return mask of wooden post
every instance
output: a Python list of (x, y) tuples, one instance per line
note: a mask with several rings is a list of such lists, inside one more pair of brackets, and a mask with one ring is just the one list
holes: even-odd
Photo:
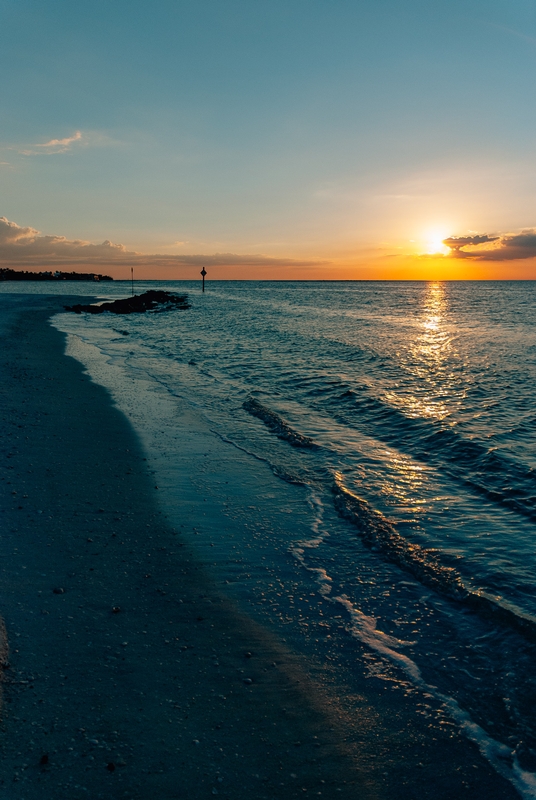
[(205, 288), (205, 277), (207, 273), (204, 267), (203, 268), (200, 274), (201, 274), (202, 278), (202, 291), (204, 294)]
[(133, 267), (131, 267), (131, 291), (133, 297), (134, 295), (134, 290), (133, 271)]

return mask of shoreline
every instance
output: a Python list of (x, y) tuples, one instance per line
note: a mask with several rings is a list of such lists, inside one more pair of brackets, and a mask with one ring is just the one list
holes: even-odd
[(262, 627), (245, 616), (214, 590), (186, 543), (174, 536), (154, 499), (154, 489), (137, 436), (104, 389), (91, 381), (77, 361), (64, 355), (64, 337), (46, 321), (68, 298), (40, 297), (28, 302), (29, 310), (19, 310), (1, 361), (4, 468), (0, 485), (4, 499), (0, 612), (6, 621), (10, 665), (3, 670), (0, 785), (14, 798), (118, 798), (177, 797), (288, 798), (320, 794), (324, 797), (381, 797), (364, 773), (358, 754), (342, 741), (340, 720), (302, 669), (299, 660)]
[[(310, 796), (415, 800), (469, 795), (504, 800), (518, 797), (517, 792), (486, 763), (473, 745), (452, 731), (441, 732), (409, 717), (405, 701), (356, 679), (356, 686), (324, 691), (303, 653), (291, 652), (278, 635), (239, 610), (217, 587), (197, 551), (168, 524), (137, 433), (106, 390), (92, 381), (78, 360), (65, 355), (65, 336), (46, 321), (75, 297), (17, 297), (16, 312), (19, 316), (0, 361), (4, 459), (1, 486), (5, 519), (1, 541), (0, 613), (7, 621), (12, 664), (4, 673), (5, 702), (0, 729), (1, 760), (0, 785), (11, 786), (10, 798), (108, 798), (227, 797), (259, 800)], [(189, 416), (177, 426), (191, 437), (179, 469), (188, 483), (186, 456), (199, 466), (209, 450), (208, 471), (220, 469), (217, 455), (202, 444), (200, 432)], [(177, 508), (194, 525), (204, 512), (195, 493), (185, 491)]]

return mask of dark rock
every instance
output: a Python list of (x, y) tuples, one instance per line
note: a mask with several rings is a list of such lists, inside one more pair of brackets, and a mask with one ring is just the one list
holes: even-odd
[(66, 591), (62, 588), (54, 588), (53, 591), (54, 594), (64, 594), (65, 592)]
[(65, 310), (77, 313), (85, 312), (95, 314), (107, 312), (118, 314), (143, 313), (147, 311), (161, 312), (174, 309), (183, 310), (190, 308), (187, 295), (177, 295), (161, 290), (151, 290), (140, 295), (105, 303), (98, 305), (84, 305), (64, 306)]
[(39, 764), (44, 765), (48, 764), (49, 760), (49, 757), (46, 753), (41, 756)]

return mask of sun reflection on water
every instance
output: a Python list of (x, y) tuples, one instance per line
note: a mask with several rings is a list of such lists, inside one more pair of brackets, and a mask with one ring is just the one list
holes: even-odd
[(392, 472), (380, 481), (380, 490), (388, 504), (396, 506), (405, 522), (415, 521), (419, 517), (429, 510), (429, 500), (423, 495), (423, 489), (428, 483), (428, 477), (429, 467), (418, 464), (408, 456), (385, 449), (384, 456)]
[(449, 303), (445, 284), (440, 282), (430, 282), (426, 286), (422, 300), (421, 309), (414, 321), (413, 327), (415, 334), (408, 342), (405, 349), (399, 353), (400, 365), (410, 380), (385, 393), (385, 399), (402, 410), (409, 416), (416, 418), (429, 418), (442, 420), (449, 416), (459, 405), (465, 393), (460, 386), (459, 357), (455, 347), (455, 338), (448, 320)]

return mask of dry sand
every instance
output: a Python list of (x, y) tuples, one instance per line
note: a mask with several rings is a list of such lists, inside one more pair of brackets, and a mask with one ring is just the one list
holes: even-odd
[(337, 710), (309, 680), (296, 657), (214, 591), (201, 566), (167, 524), (155, 501), (155, 489), (136, 435), (102, 388), (92, 383), (76, 361), (64, 356), (64, 337), (46, 322), (63, 300), (37, 297), (27, 301), (3, 339), (0, 361), (1, 472), (0, 607), (8, 631), (2, 630), (3, 696), (1, 730), (0, 795), (9, 800), (100, 798), (200, 798), (216, 796), (247, 800), (317, 796), (328, 798), (379, 798), (352, 746), (343, 744)]

